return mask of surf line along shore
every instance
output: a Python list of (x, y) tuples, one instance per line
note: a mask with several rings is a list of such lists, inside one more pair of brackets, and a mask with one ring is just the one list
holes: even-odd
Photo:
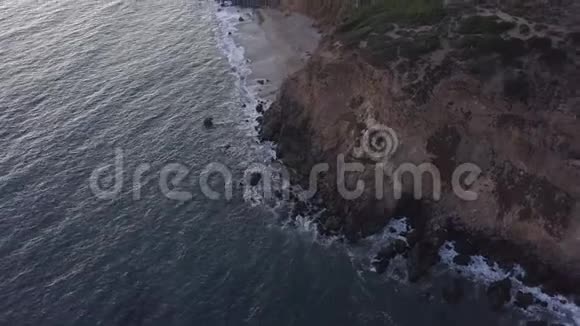
[[(290, 64), (274, 64), (278, 69), (264, 69), (262, 75), (279, 71), (272, 79), (272, 91), (264, 91), (263, 96), (276, 99), (273, 106), (265, 112), (262, 138), (276, 142), (279, 156), (293, 171), (310, 170), (308, 165), (299, 163), (298, 158), (306, 157), (329, 162), (336, 161), (337, 154), (350, 152), (356, 137), (349, 137), (344, 131), (362, 134), (367, 125), (369, 115), (395, 129), (404, 143), (394, 158), (416, 162), (433, 161), (446, 172), (448, 167), (467, 160), (475, 160), (487, 173), (484, 183), (476, 185), (485, 204), (459, 203), (448, 198), (431, 206), (414, 209), (415, 203), (382, 207), (371, 202), (358, 205), (341, 201), (330, 184), (324, 200), (340, 218), (319, 220), (326, 232), (344, 232), (354, 239), (380, 230), (393, 212), (431, 217), (416, 226), (425, 231), (425, 240), (433, 240), (433, 244), (418, 246), (436, 255), (441, 240), (451, 237), (467, 239), (476, 250), (467, 250), (475, 254), (485, 254), (506, 261), (522, 263), (529, 273), (524, 282), (530, 285), (544, 284), (553, 292), (577, 293), (571, 264), (564, 264), (558, 268), (533, 256), (539, 253), (543, 257), (573, 258), (574, 238), (569, 234), (578, 228), (576, 224), (569, 224), (570, 228), (559, 229), (558, 220), (565, 222), (576, 195), (563, 175), (577, 175), (572, 166), (557, 158), (567, 153), (541, 155), (548, 150), (526, 122), (529, 117), (521, 97), (529, 107), (536, 105), (533, 93), (512, 95), (518, 80), (507, 80), (496, 89), (486, 89), (487, 93), (498, 93), (492, 97), (482, 93), (482, 83), (473, 70), (455, 74), (463, 67), (473, 67), (480, 57), (466, 55), (469, 49), (460, 46), (475, 37), (470, 34), (480, 21), (494, 20), (484, 26), (505, 29), (506, 37), (519, 36), (508, 31), (519, 27), (512, 22), (495, 20), (511, 19), (503, 15), (495, 16), (487, 9), (483, 16), (469, 17), (474, 11), (445, 20), (429, 22), (434, 25), (454, 22), (450, 26), (455, 35), (465, 39), (464, 43), (448, 43), (457, 47), (442, 49), (439, 43), (450, 35), (431, 35), (450, 28), (405, 29), (397, 26), (403, 39), (384, 38), (387, 46), (377, 48), (381, 57), (375, 57), (369, 45), (376, 33), (346, 33), (349, 26), (359, 28), (356, 24), (346, 25), (344, 34), (326, 35), (311, 57), (299, 63), (295, 71)], [(545, 126), (545, 133), (556, 136), (542, 139), (565, 139), (579, 136), (564, 113), (551, 114), (558, 127)], [(547, 60), (556, 52), (560, 54), (568, 49), (545, 49), (517, 40), (509, 42), (498, 40), (506, 45), (521, 45), (531, 50), (520, 54), (531, 60)], [(259, 54), (248, 64), (255, 67), (247, 81), (258, 80), (259, 63), (272, 62), (284, 54), (271, 54), (269, 47), (246, 48)], [(269, 20), (258, 14), (253, 20), (240, 14), (239, 36), (233, 35), (241, 45), (254, 37), (243, 34), (243, 27), (256, 27), (256, 35), (261, 35), (260, 27)], [(498, 58), (506, 60), (497, 63), (504, 76), (515, 75), (506, 54), (494, 47), (487, 50), (485, 58), (495, 66)], [(560, 167), (549, 171), (553, 177), (547, 180), (538, 172), (535, 157), (546, 157), (550, 163), (546, 167)], [(291, 44), (282, 38), (301, 36), (300, 31), (284, 36), (285, 28), (274, 41), (283, 40), (283, 46)], [(564, 257), (557, 252), (562, 249), (556, 241), (562, 231), (568, 240), (559, 242), (568, 249)], [(523, 141), (537, 156), (516, 157), (527, 152), (517, 148)], [(567, 75), (549, 73), (560, 81), (564, 92), (569, 79)], [(456, 68), (449, 58), (462, 58), (465, 64)], [(447, 236), (438, 232), (447, 228), (450, 222), (453, 230)], [(414, 47), (414, 36), (423, 41), (424, 47)], [(420, 76), (427, 72), (423, 81), (415, 82), (410, 76)], [(404, 55), (432, 59), (411, 61)], [(544, 214), (548, 206), (555, 209), (551, 217)], [(402, 47), (396, 54), (387, 51), (393, 47)], [(516, 193), (510, 190), (509, 183), (522, 191)], [(529, 133), (533, 136), (521, 140), (520, 135)], [(498, 122), (480, 121), (482, 116)], [(528, 204), (524, 198), (539, 198)], [(527, 168), (522, 170), (519, 162), (526, 162)], [(551, 200), (562, 205), (547, 206)], [(533, 205), (528, 210), (517, 205)], [(531, 241), (541, 246), (525, 246)], [(275, 93), (283, 83), (283, 87), (276, 98)], [(552, 51), (542, 55), (536, 51)], [(534, 80), (541, 86), (544, 80)], [(361, 38), (352, 41), (348, 36)], [(363, 221), (360, 216), (372, 217)], [(442, 215), (455, 217), (449, 220)], [(284, 76), (292, 77), (283, 82)], [(273, 15), (286, 16), (279, 12)]]
[(243, 54), (250, 72), (249, 75), (243, 77), (247, 86), (253, 90), (260, 99), (270, 102), (274, 100), (280, 87), (287, 77), (303, 68), (311, 54), (318, 46), (321, 36), (315, 25), (314, 20), (298, 13), (290, 13), (268, 8), (243, 8), (235, 7), (223, 7), (219, 10), (236, 21), (235, 30), (228, 35), (233, 38), (235, 44), (243, 48)]

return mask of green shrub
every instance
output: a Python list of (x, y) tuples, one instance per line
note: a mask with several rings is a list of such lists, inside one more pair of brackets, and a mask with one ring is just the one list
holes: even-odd
[(472, 16), (462, 20), (460, 24), (458, 32), (464, 34), (500, 34), (510, 30), (517, 26), (514, 22), (503, 21), (499, 20), (499, 18), (495, 16)]
[(370, 26), (374, 32), (385, 32), (391, 23), (395, 23), (415, 25), (424, 25), (436, 23), (442, 19), (445, 14), (441, 0), (382, 0), (375, 4), (356, 11), (351, 16), (344, 24), (339, 27), (337, 31), (341, 33), (357, 30), (366, 27)]

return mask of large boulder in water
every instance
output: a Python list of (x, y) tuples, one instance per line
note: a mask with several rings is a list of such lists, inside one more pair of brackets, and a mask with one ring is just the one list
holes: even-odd
[(440, 258), (438, 251), (439, 247), (436, 245), (427, 241), (422, 241), (417, 243), (411, 251), (407, 261), (408, 273), (408, 277), (409, 281), (413, 283), (418, 281), (427, 274), (432, 266), (439, 262)]
[(205, 119), (204, 118), (203, 124), (205, 128), (212, 128), (214, 127), (213, 118), (209, 117)]
[(390, 260), (400, 254), (404, 253), (408, 248), (406, 242), (402, 240), (396, 240), (385, 248), (380, 251), (375, 257), (372, 263), (378, 273), (381, 274), (385, 272), (387, 268), (390, 263)]
[(493, 283), (488, 287), (487, 292), (487, 296), (491, 307), (494, 311), (498, 311), (506, 304), (511, 300), (511, 296), (512, 282), (508, 277), (504, 279)]
[(527, 309), (528, 307), (534, 303), (534, 296), (530, 293), (519, 291), (518, 291), (515, 298), (515, 305), (523, 309)]
[(253, 172), (250, 178), (250, 185), (253, 186), (257, 186), (258, 184), (262, 179), (262, 174), (257, 172), (254, 173)]

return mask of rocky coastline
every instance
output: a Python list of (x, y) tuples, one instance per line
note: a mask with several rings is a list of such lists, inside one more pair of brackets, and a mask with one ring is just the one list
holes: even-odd
[[(570, 23), (576, 15), (577, 6), (563, 2), (547, 7), (554, 15), (547, 17), (538, 14), (540, 7), (483, 5), (463, 5), (447, 7), (435, 2), (419, 1), (413, 12), (400, 8), (358, 10), (346, 13), (335, 5), (330, 13), (342, 13), (338, 18), (313, 5), (301, 5), (299, 1), (289, 1), (284, 8), (304, 12), (318, 19), (326, 35), (304, 68), (285, 81), (276, 100), (264, 114), (260, 135), (263, 140), (276, 142), (278, 158), (291, 169), (293, 182), (308, 187), (311, 168), (322, 161), (331, 167), (320, 179), (317, 194), (327, 211), (317, 220), (322, 234), (342, 234), (352, 242), (378, 232), (393, 218), (405, 216), (410, 219), (412, 230), (405, 241), (384, 249), (376, 258), (378, 270), (396, 255), (407, 256), (410, 281), (419, 281), (438, 260), (438, 249), (447, 241), (454, 241), (459, 253), (458, 263), (468, 261), (470, 255), (482, 255), (507, 267), (518, 263), (527, 271), (520, 281), (529, 286), (540, 286), (547, 293), (568, 295), (577, 301), (580, 294), (580, 187), (580, 114), (579, 73), (580, 35)], [(386, 125), (396, 131), (400, 146), (388, 159), (393, 165), (430, 163), (438, 168), (442, 182), (441, 198), (412, 198), (414, 183), (403, 179), (404, 198), (395, 198), (392, 189), (393, 180), (386, 177), (384, 198), (376, 200), (375, 160), (355, 153), (365, 133), (374, 124)], [(478, 194), (477, 201), (458, 200), (451, 183), (455, 167), (470, 162), (481, 168), (482, 173), (468, 188)], [(359, 180), (370, 186), (355, 200), (343, 199), (336, 184), (338, 175), (337, 158), (343, 154), (346, 161), (364, 164), (365, 170), (351, 173), (345, 180), (347, 189), (355, 189)], [(505, 297), (506, 282), (490, 286), (489, 297)], [(427, 177), (422, 179), (423, 192), (430, 193), (435, 186)], [(527, 302), (527, 294), (517, 292), (516, 303)]]
[[(295, 215), (304, 215), (313, 205), (324, 211), (316, 220), (320, 234), (342, 236), (353, 243), (379, 232), (392, 220), (406, 217), (410, 227), (402, 236), (379, 252), (372, 263), (378, 273), (385, 271), (394, 257), (406, 257), (409, 282), (420, 282), (428, 278), (431, 268), (439, 262), (441, 248), (452, 242), (457, 255), (452, 260), (457, 265), (468, 265), (474, 256), (481, 256), (507, 270), (520, 266), (526, 271), (515, 278), (522, 284), (576, 303), (580, 302), (580, 146), (580, 95), (577, 88), (580, 77), (580, 33), (576, 19), (580, 16), (579, 6), (572, 1), (508, 1), (504, 2), (438, 1), (418, 0), (405, 3), (396, 0), (380, 1), (322, 1), (281, 0), (272, 5), (284, 12), (299, 12), (314, 18), (323, 35), (318, 48), (308, 55), (304, 66), (284, 81), (274, 102), (266, 109), (267, 103), (259, 103), (260, 139), (276, 143), (277, 158), (290, 170), (293, 183), (306, 189), (310, 187), (312, 167), (325, 162), (330, 168), (319, 175), (315, 200), (305, 203), (296, 198)], [(402, 198), (394, 193), (395, 177), (390, 169), (380, 185), (375, 178), (378, 163), (397, 168), (408, 163), (418, 167), (426, 163), (436, 167), (441, 181), (441, 196), (412, 197), (417, 185), (412, 178), (401, 178)], [(490, 283), (486, 292), (492, 309), (499, 310), (509, 302), (522, 309), (548, 304), (530, 293), (513, 287), (509, 278)], [(379, 159), (359, 152), (365, 137), (376, 125), (386, 126), (396, 134), (397, 146), (389, 156)], [(458, 198), (453, 185), (454, 173), (458, 167), (467, 163), (475, 165), (482, 170), (477, 179), (464, 182), (465, 189), (477, 194), (477, 200)], [(345, 189), (355, 189), (361, 180), (365, 190), (355, 199), (345, 199), (338, 186), (341, 155), (345, 162), (361, 164), (364, 168), (344, 176)], [(444, 290), (443, 297), (451, 303), (463, 295), (462, 281), (456, 281)], [(438, 186), (427, 176), (419, 176), (423, 194), (433, 194)], [(384, 196), (377, 199), (378, 188)]]

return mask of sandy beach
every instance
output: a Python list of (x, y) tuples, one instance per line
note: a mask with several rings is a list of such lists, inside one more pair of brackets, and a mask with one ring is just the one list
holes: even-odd
[(240, 14), (244, 21), (237, 26), (239, 31), (234, 37), (234, 41), (244, 48), (247, 61), (252, 72), (247, 78), (248, 86), (255, 86), (258, 97), (271, 102), (275, 97), (277, 92), (285, 78), (302, 68), (305, 64), (310, 54), (317, 48), (320, 38), (320, 34), (317, 29), (313, 27), (314, 21), (307, 17), (299, 14), (286, 14), (280, 11), (272, 9), (243, 10)]

